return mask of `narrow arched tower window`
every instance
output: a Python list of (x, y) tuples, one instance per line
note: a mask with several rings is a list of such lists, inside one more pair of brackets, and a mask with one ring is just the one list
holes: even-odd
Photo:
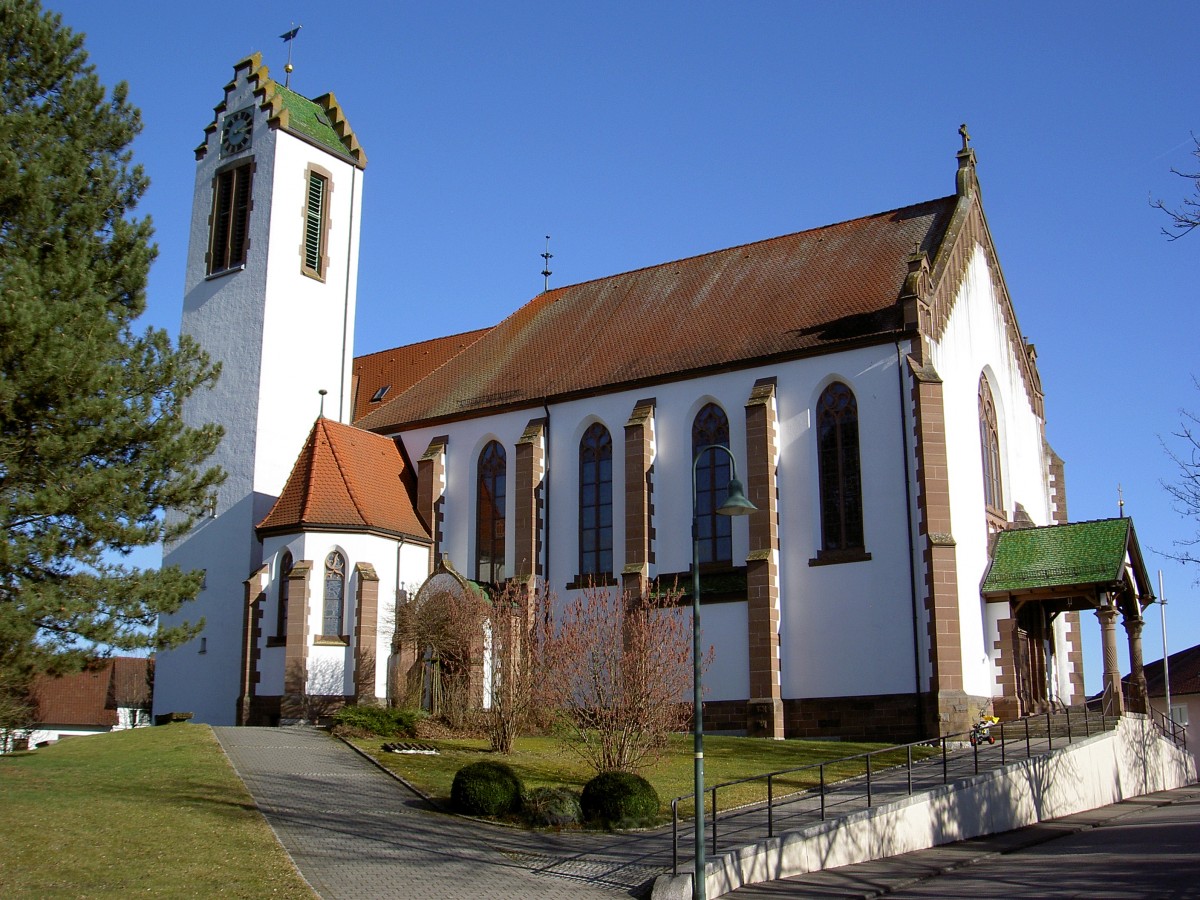
[(729, 446), (729, 422), (726, 414), (717, 404), (709, 403), (700, 410), (692, 425), (692, 459), (695, 463), (696, 491), (696, 538), (699, 545), (699, 562), (703, 565), (732, 565), (731, 517), (719, 515), (716, 510), (725, 499), (730, 477), (729, 455), (711, 449), (704, 452), (697, 462), (696, 455), (700, 448), (713, 445)]
[(842, 551), (859, 550), (864, 547), (864, 539), (857, 403), (854, 394), (844, 383), (834, 382), (825, 389), (818, 402), (816, 416), (822, 535), (823, 551)]
[(213, 184), (213, 199), (210, 220), (210, 234), (207, 272), (213, 274), (245, 265), (249, 243), (249, 218), (251, 207), (251, 185), (253, 169), (253, 162), (248, 160), (231, 168), (226, 168), (215, 176)]
[(978, 407), (983, 473), (984, 499), (988, 511), (1000, 516), (1004, 515), (1003, 485), (1002, 481), (1000, 447), (996, 409), (989, 383), (986, 376), (981, 376), (979, 384)]
[(346, 566), (345, 559), (339, 551), (333, 551), (326, 557), (325, 565), (323, 620), (322, 633), (327, 636), (342, 636), (346, 575)]
[(506, 475), (506, 455), (503, 447), (495, 440), (486, 445), (480, 455), (478, 465), (476, 579), (482, 583), (500, 584), (504, 579), (505, 541)]
[(287, 637), (288, 609), (290, 590), (289, 576), (293, 565), (293, 558), (291, 552), (285, 552), (280, 562), (278, 578), (278, 594), (276, 636), (282, 639)]
[(599, 422), (588, 427), (581, 440), (579, 455), (579, 561), (579, 575), (584, 576), (608, 576), (613, 572), (612, 471), (612, 441), (609, 431)]

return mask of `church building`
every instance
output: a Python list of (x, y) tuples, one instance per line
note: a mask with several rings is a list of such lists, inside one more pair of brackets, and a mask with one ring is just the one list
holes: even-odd
[[(355, 358), (352, 348), (365, 155), (333, 94), (307, 100), (272, 79), (257, 54), (238, 63), (199, 148), (182, 325), (224, 368), (218, 384), (184, 408), (188, 424), (218, 422), (226, 433), (215, 460), (228, 474), (209, 513), (166, 552), (166, 563), (206, 571), (203, 592), (177, 618), (205, 621), (198, 638), (158, 657), (155, 712), (188, 711), (213, 724), (279, 724), (320, 718), (344, 703), (400, 703), (425, 661), (393, 640), (396, 603), (429, 601), (446, 589), (491, 592), (508, 582), (545, 584), (559, 599), (596, 585), (636, 594), (691, 582), (693, 509), (700, 565), (703, 639), (715, 652), (705, 676), (706, 727), (764, 736), (903, 740), (964, 731), (983, 709), (1008, 717), (1084, 702), (1080, 615), (1098, 615), (1104, 641), (1106, 702), (1121, 707), (1115, 623), (1124, 623), (1136, 683), (1141, 671), (1141, 609), (1154, 599), (1130, 520), (1070, 523), (1063, 462), (1045, 440), (1045, 400), (1035, 350), (1021, 332), (983, 209), (975, 152), (963, 127), (949, 194), (895, 209), (543, 292), (486, 329), (401, 346)], [(716, 513), (735, 474), (758, 512), (733, 519)]]

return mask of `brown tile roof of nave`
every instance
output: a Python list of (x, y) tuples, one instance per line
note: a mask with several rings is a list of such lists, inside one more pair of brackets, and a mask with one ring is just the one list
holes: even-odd
[[(354, 421), (358, 420), (387, 401), (393, 399), (490, 331), (490, 327), (383, 350), (356, 357), (353, 364), (354, 386)], [(388, 388), (384, 400), (372, 402), (372, 398), (379, 388)]]
[(855, 342), (885, 339), (903, 328), (898, 298), (907, 275), (907, 259), (917, 247), (933, 256), (944, 237), (957, 200), (952, 196), (904, 208), (557, 289), (534, 298), (444, 365), (358, 422), (361, 427), (384, 432), (404, 425), (478, 415), (493, 409), (534, 404), (545, 398), (568, 397), (773, 358), (804, 355)]
[(38, 705), (37, 719), (40, 724), (67, 726), (91, 726), (110, 728), (118, 723), (117, 706), (140, 707), (148, 705), (150, 692), (147, 676), (150, 660), (145, 658), (119, 657), (99, 661), (80, 672), (55, 677), (41, 676), (34, 681), (33, 693)]
[(258, 526), (259, 533), (278, 533), (309, 528), (381, 532), (428, 540), (428, 533), (415, 512), (413, 476), (400, 451), (391, 439), (322, 417), (316, 421), (282, 492), (269, 513)]

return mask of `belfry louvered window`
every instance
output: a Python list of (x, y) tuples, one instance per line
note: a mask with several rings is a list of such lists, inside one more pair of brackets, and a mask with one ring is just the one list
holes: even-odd
[(303, 244), (301, 250), (303, 271), (307, 274), (320, 279), (324, 278), (327, 259), (326, 250), (326, 239), (328, 219), (329, 181), (328, 175), (311, 167), (307, 170), (307, 179), (305, 203)]
[(252, 161), (221, 171), (213, 181), (213, 206), (210, 221), (210, 242), (208, 258), (208, 273), (213, 274), (241, 266), (245, 263), (249, 244), (249, 218), (251, 203)]

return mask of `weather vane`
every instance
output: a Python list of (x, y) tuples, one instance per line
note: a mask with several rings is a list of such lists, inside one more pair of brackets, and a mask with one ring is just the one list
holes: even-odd
[(285, 66), (285, 87), (290, 87), (290, 76), (294, 69), (292, 62), (292, 44), (302, 27), (301, 25), (296, 25), (293, 21), (291, 30), (281, 35), (281, 39), (288, 45), (288, 60)]

